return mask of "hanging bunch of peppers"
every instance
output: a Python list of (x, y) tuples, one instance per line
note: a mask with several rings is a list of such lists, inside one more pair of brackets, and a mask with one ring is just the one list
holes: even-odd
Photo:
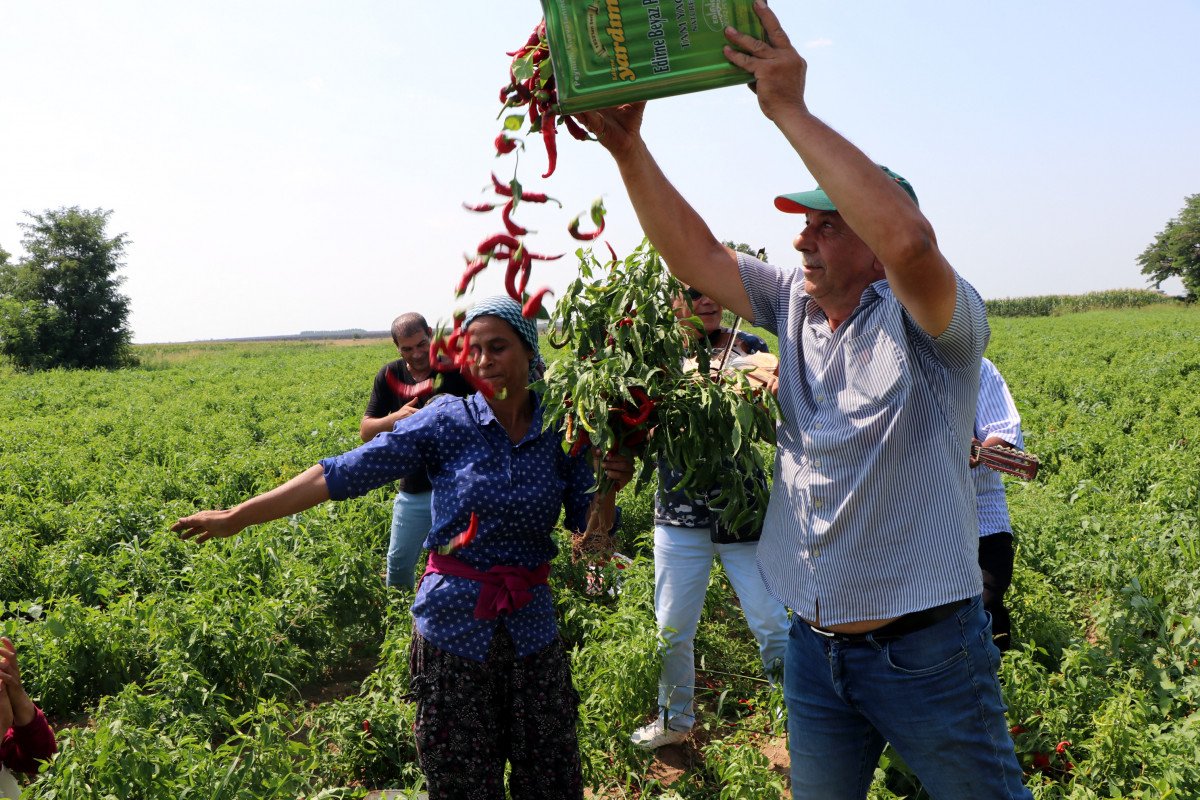
[[(635, 473), (634, 491), (646, 483), (660, 459), (683, 472), (680, 490), (692, 485), (721, 487), (711, 506), (731, 531), (759, 522), (768, 502), (765, 486), (748, 493), (742, 477), (765, 467), (765, 461), (755, 442), (773, 442), (778, 409), (774, 397), (737, 370), (714, 372), (707, 344), (696, 332), (704, 328), (697, 316), (678, 317), (673, 305), (683, 286), (668, 273), (655, 250), (645, 242), (627, 258), (603, 264), (590, 252), (580, 250), (580, 277), (569, 286), (550, 321), (550, 344), (570, 353), (551, 364), (542, 382), (546, 426), (565, 425), (564, 447), (576, 451), (591, 443), (603, 452), (618, 451), (640, 460)], [(603, 547), (594, 547), (588, 537), (601, 535), (590, 527), (574, 544), (573, 553), (603, 557)], [(597, 470), (598, 492), (613, 491), (602, 470)]]
[[(561, 123), (574, 138), (588, 142), (593, 139), (572, 116), (555, 114), (557, 97), (544, 21), (539, 23), (523, 45), (507, 54), (512, 58), (507, 82), (499, 92), (503, 128), (493, 141), (496, 157), (512, 155), (515, 163), (513, 177), (505, 182), (492, 173), (490, 187), (495, 197), (486, 201), (462, 204), (469, 211), (482, 214), (498, 211), (504, 230), (486, 238), (465, 259), (464, 269), (455, 286), (456, 297), (461, 297), (469, 291), (476, 277), (493, 262), (505, 263), (505, 292), (522, 306), (522, 315), (528, 318), (549, 316), (542, 305), (552, 290), (546, 286), (527, 294), (533, 266), (536, 262), (559, 259), (562, 255), (540, 255), (526, 246), (525, 237), (532, 232), (513, 218), (522, 203), (560, 203), (545, 193), (527, 190), (516, 175), (520, 152), (525, 149), (525, 141), (512, 136), (523, 129), (541, 139), (547, 158), (547, 167), (541, 178), (550, 178), (557, 166), (557, 128)], [(431, 347), (431, 358), (443, 369), (464, 367), (467, 363), (469, 339), (462, 335), (459, 316), (449, 336), (440, 330)], [(604, 231), (605, 207), (598, 199), (587, 212), (594, 230), (580, 231), (584, 215), (578, 215), (567, 225), (570, 236), (581, 241), (595, 240)], [(472, 381), (472, 385), (482, 389), (480, 382)]]

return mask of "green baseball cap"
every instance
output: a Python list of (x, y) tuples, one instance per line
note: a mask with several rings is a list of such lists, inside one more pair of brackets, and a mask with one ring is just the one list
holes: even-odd
[[(837, 211), (836, 207), (823, 189), (819, 187), (810, 191), (780, 195), (775, 198), (774, 203), (778, 210), (788, 213), (804, 213), (810, 210), (817, 211)], [(919, 201), (910, 183), (904, 178), (883, 165), (879, 165), (881, 169), (899, 185), (912, 199), (919, 207)]]

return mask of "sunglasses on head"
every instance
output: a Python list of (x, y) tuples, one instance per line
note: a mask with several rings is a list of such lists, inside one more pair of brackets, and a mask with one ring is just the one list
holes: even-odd
[(704, 293), (697, 289), (690, 287), (684, 289), (684, 292), (687, 297), (692, 300), (697, 300), (704, 296)]

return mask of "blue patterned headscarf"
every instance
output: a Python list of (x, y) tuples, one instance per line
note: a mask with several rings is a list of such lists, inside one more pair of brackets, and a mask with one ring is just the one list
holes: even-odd
[(540, 354), (537, 326), (534, 320), (522, 316), (520, 305), (507, 295), (499, 295), (482, 299), (476, 302), (466, 314), (463, 324), (465, 330), (479, 316), (494, 316), (504, 320), (512, 327), (522, 341), (532, 350), (534, 357), (530, 369), (530, 381), (539, 380), (544, 373), (546, 366)]

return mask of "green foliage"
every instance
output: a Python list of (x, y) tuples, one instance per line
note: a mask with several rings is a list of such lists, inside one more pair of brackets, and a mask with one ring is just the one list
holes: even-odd
[(1098, 310), (1111, 310), (1142, 307), (1149, 305), (1174, 303), (1174, 299), (1158, 291), (1133, 289), (1121, 289), (1092, 292), (1078, 295), (1048, 295), (1014, 298), (1006, 298), (984, 301), (990, 318), (1052, 316)]
[[(120, 372), (27, 374), (0, 367), (0, 632), (16, 640), (28, 689), (59, 726), (61, 753), (26, 792), (29, 798), (358, 797), (367, 787), (418, 790), (407, 667), (411, 594), (386, 591), (381, 578), (392, 497), (387, 489), (249, 531), (232, 541), (195, 546), (167, 532), (169, 521), (198, 507), (225, 506), (295, 474), (321, 457), (353, 447), (369, 378), (395, 350), (386, 341), (345, 347), (301, 342), (139, 347), (140, 367)], [(1178, 305), (1033, 319), (996, 319), (990, 355), (1004, 373), (1024, 418), (1027, 446), (1043, 459), (1038, 480), (1007, 485), (1019, 552), (1011, 599), (1016, 647), (1004, 659), (1001, 676), (1027, 784), (1038, 799), (1197, 797), (1200, 789), (1200, 469), (1195, 421), (1200, 417), (1200, 327), (1195, 309)], [(702, 798), (778, 796), (779, 776), (754, 751), (764, 741), (781, 742), (780, 695), (758, 680), (757, 650), (720, 568), (714, 571), (697, 641), (699, 732), (682, 774), (669, 788), (652, 776), (651, 757), (628, 743), (628, 734), (654, 710), (658, 666), (649, 539), (651, 483), (643, 493), (622, 492), (629, 565), (600, 571), (601, 594), (588, 594), (588, 566), (556, 558), (551, 582), (582, 705), (579, 732), (586, 779), (599, 796)], [(925, 797), (910, 772), (890, 749), (880, 763), (871, 798)], [(347, 665), (362, 666), (354, 681), (341, 679)]]
[[(767, 500), (765, 487), (755, 485), (751, 492), (740, 477), (765, 471), (761, 453), (753, 446), (756, 441), (773, 441), (777, 407), (772, 394), (752, 388), (745, 375), (737, 371), (713, 373), (707, 345), (695, 332), (704, 328), (698, 317), (679, 319), (673, 304), (683, 288), (663, 267), (658, 253), (646, 242), (623, 261), (601, 266), (590, 251), (580, 251), (580, 277), (569, 285), (551, 317), (550, 328), (561, 332), (550, 339), (569, 354), (548, 367), (545, 378), (546, 425), (551, 426), (566, 420), (568, 444), (585, 435), (602, 452), (619, 449), (642, 458), (634, 491), (647, 480), (660, 459), (682, 471), (680, 490), (692, 485), (721, 487), (712, 504), (730, 530), (739, 530), (761, 519)], [(651, 415), (631, 424), (629, 417), (640, 411), (647, 394), (653, 407)], [(723, 451), (712, 442), (728, 442)]]
[(1146, 274), (1157, 289), (1167, 278), (1176, 277), (1181, 278), (1185, 291), (1185, 299), (1193, 303), (1200, 295), (1200, 193), (1185, 198), (1185, 204), (1177, 217), (1171, 219), (1155, 239), (1138, 257), (1137, 261), (1142, 268), (1142, 274)]
[(126, 365), (130, 359), (129, 300), (117, 290), (124, 279), (116, 275), (128, 240), (125, 234), (108, 237), (105, 230), (111, 211), (100, 210), (88, 211), (74, 207), (27, 214), (32, 221), (20, 225), (25, 231), (22, 243), (28, 255), (16, 264), (7, 264), (7, 252), (0, 261), (0, 351), (22, 370), (36, 370), (51, 367), (82, 368), (113, 368)]

